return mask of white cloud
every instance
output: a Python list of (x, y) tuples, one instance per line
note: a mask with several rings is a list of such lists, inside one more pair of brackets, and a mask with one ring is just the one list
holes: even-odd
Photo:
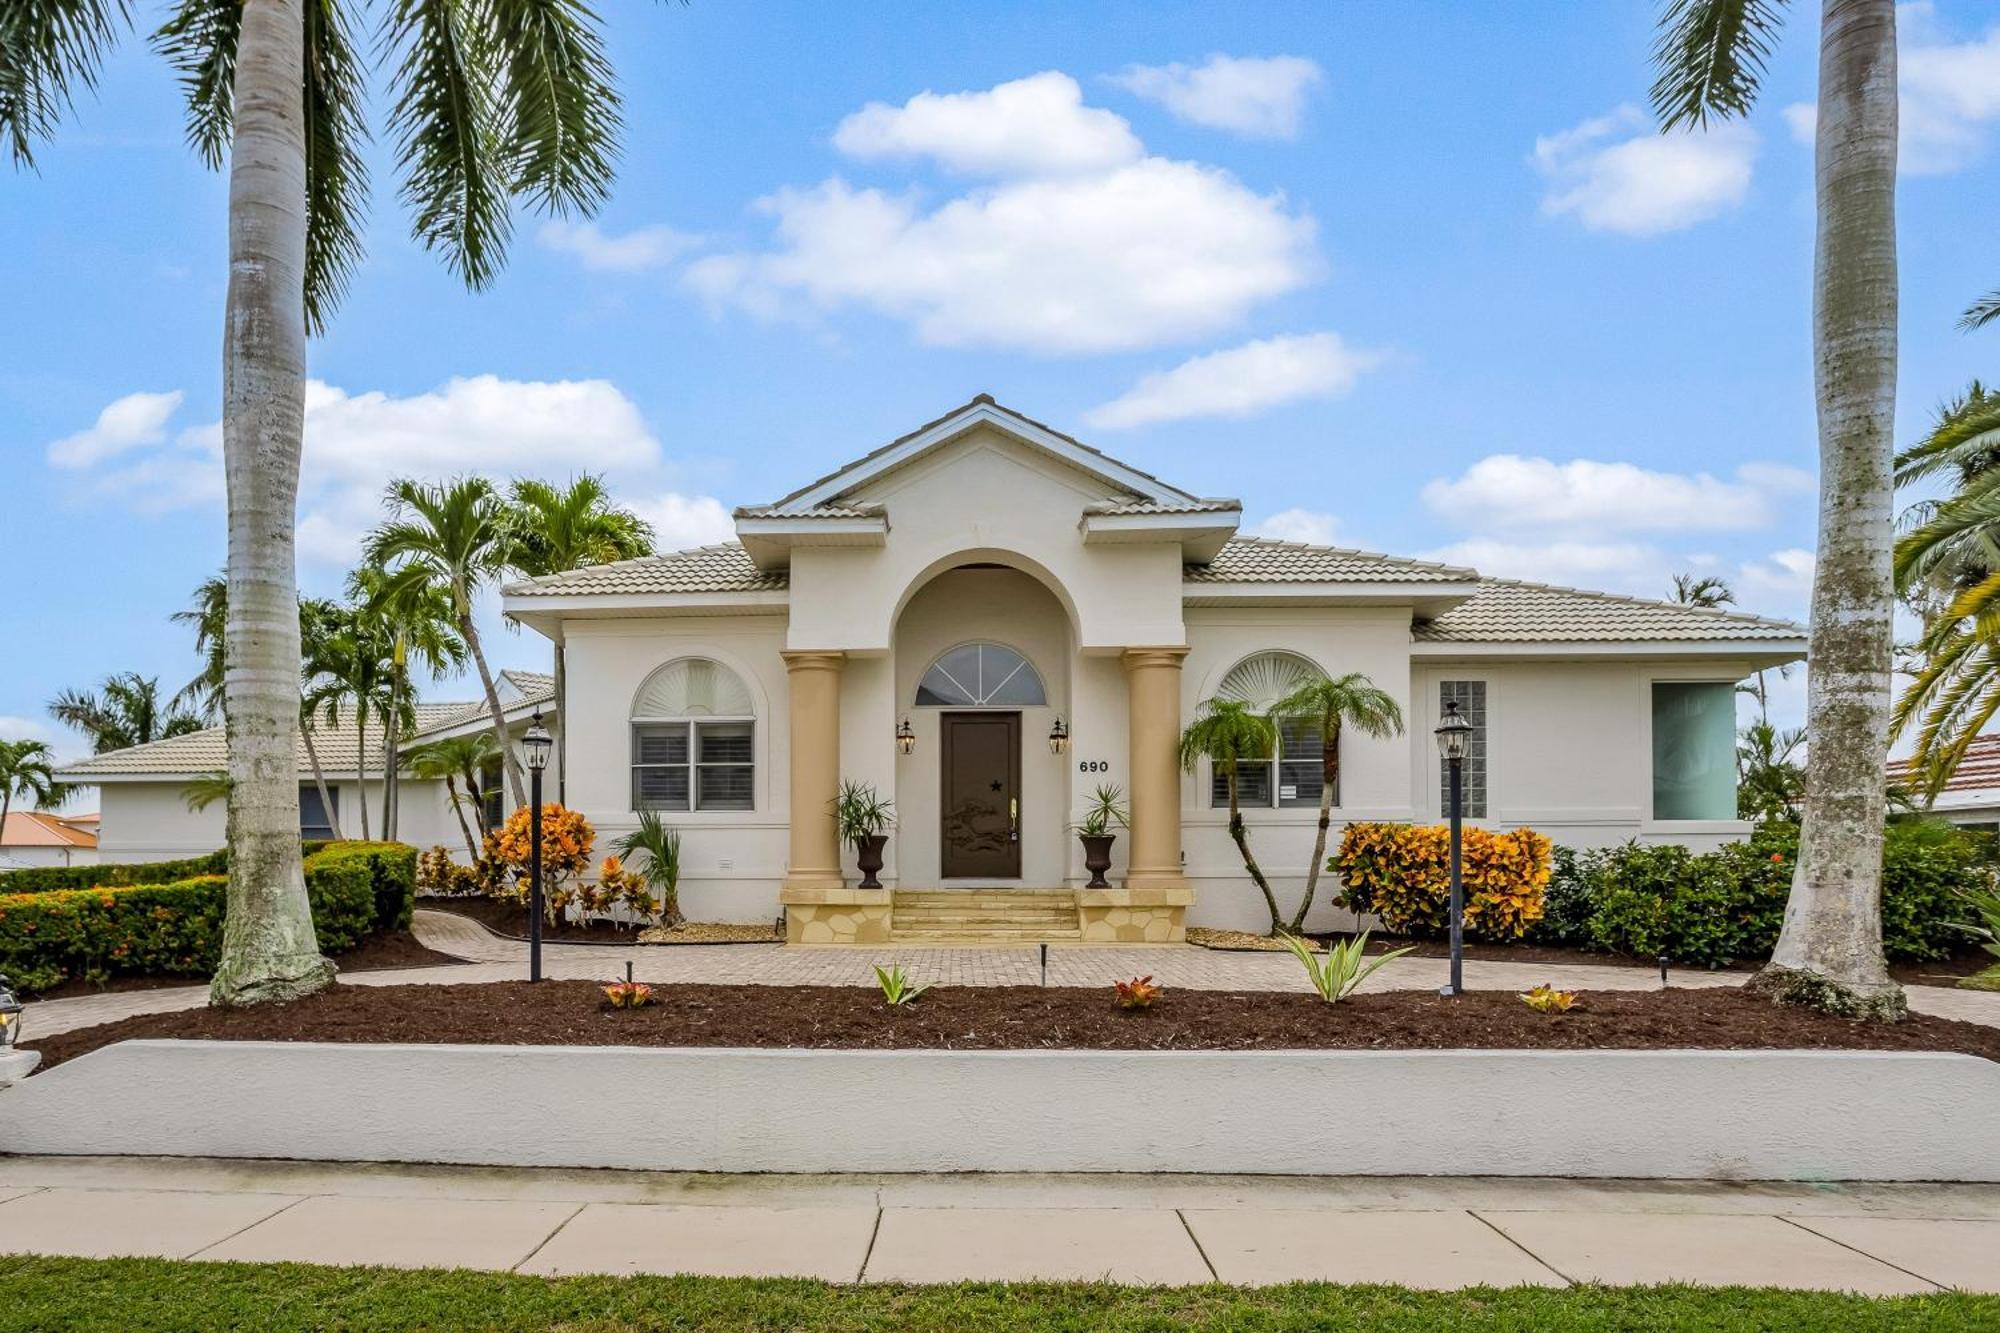
[(1755, 132), (1740, 122), (1720, 122), (1703, 131), (1660, 134), (1644, 114), (1629, 105), (1560, 133), (1538, 138), (1532, 160), (1549, 185), (1541, 204), (1546, 216), (1574, 216), (1587, 228), (1645, 237), (1683, 228), (1715, 217), (1741, 204), (1748, 191), (1759, 140)]
[(664, 225), (644, 226), (616, 236), (605, 232), (594, 222), (549, 221), (542, 226), (537, 236), (544, 248), (578, 257), (585, 268), (593, 271), (632, 272), (664, 268), (702, 243), (702, 238)]
[(682, 549), (727, 541), (734, 537), (734, 524), (729, 510), (713, 497), (667, 492), (652, 497), (627, 501), (629, 507), (653, 527), (657, 547), (662, 550)]
[(1786, 548), (1774, 552), (1765, 559), (1744, 562), (1740, 570), (1740, 580), (1746, 593), (1800, 604), (1809, 597), (1816, 564), (1815, 552), (1801, 548)]
[(1421, 498), (1434, 511), (1477, 531), (1561, 528), (1574, 533), (1738, 529), (1758, 528), (1773, 520), (1775, 498), (1812, 489), (1812, 477), (1795, 469), (1755, 464), (1740, 468), (1733, 482), (1707, 475), (1657, 472), (1626, 463), (1580, 459), (1561, 464), (1545, 458), (1505, 454), (1481, 458), (1456, 479), (1437, 479), (1425, 485)]
[(1382, 353), (1349, 347), (1336, 333), (1323, 332), (1256, 340), (1241, 346), (1194, 357), (1169, 370), (1147, 374), (1125, 394), (1088, 412), (1086, 422), (1101, 429), (1127, 428), (1151, 423), (1202, 417), (1242, 418), (1299, 399), (1335, 397), (1349, 392), (1361, 374), (1381, 363)]
[(69, 469), (84, 468), (136, 448), (159, 443), (165, 438), (165, 426), (183, 400), (183, 392), (176, 390), (163, 393), (136, 392), (113, 401), (101, 411), (92, 427), (49, 444), (46, 455), (52, 466)]
[(1260, 303), (1293, 291), (1320, 276), (1314, 221), (1278, 193), (1258, 194), (1221, 168), (1148, 156), (1121, 117), (1083, 105), (1074, 79), (1053, 71), (984, 91), (919, 95), (899, 108), (874, 103), (842, 123), (834, 146), (853, 157), (926, 157), (998, 179), (937, 202), (919, 191), (858, 186), (834, 175), (814, 185), (782, 188), (756, 204), (775, 224), (769, 247), (709, 255), (688, 266), (683, 280), (715, 310), (736, 307), (760, 318), (814, 321), (830, 312), (855, 308), (905, 322), (927, 345), (1004, 348), (1051, 355), (1109, 352), (1185, 342), (1232, 326)]
[(53, 724), (34, 718), (11, 715), (0, 715), (0, 741), (37, 740), (53, 744), (64, 737)]
[(929, 157), (954, 170), (971, 174), (1010, 176), (1103, 171), (1139, 159), (1143, 147), (1123, 118), (1105, 109), (1084, 106), (1078, 82), (1060, 71), (1047, 71), (985, 90), (942, 94), (925, 91), (898, 107), (874, 101), (843, 119), (833, 135), (834, 147), (848, 156), (863, 160)]
[[(1986, 149), (1989, 124), (2000, 117), (2000, 24), (1989, 28), (1978, 38), (1955, 43), (1947, 37), (1929, 0), (1898, 5), (1899, 171), (1910, 175), (1947, 174), (1973, 163)], [(1796, 139), (1810, 145), (1816, 136), (1816, 106), (1804, 101), (1787, 106), (1783, 113)]]
[(1251, 528), (1251, 535), (1318, 545), (1339, 545), (1340, 520), (1334, 515), (1294, 507), (1269, 516)]
[(1476, 569), (1482, 574), (1664, 599), (1670, 589), (1670, 565), (1657, 549), (1642, 543), (1611, 541), (1513, 541), (1484, 537), (1464, 540), (1423, 553), (1423, 558)]
[(1134, 65), (1110, 80), (1143, 98), (1161, 104), (1182, 121), (1254, 137), (1288, 139), (1296, 137), (1308, 95), (1324, 80), (1322, 69), (1312, 60), (1300, 57), (1240, 58), (1217, 54), (1196, 68), (1177, 63), (1161, 66)]
[[(607, 380), (521, 382), (487, 375), (454, 379), (428, 392), (405, 396), (376, 392), (353, 393), (315, 380), (308, 385), (297, 535), (301, 560), (338, 568), (357, 559), (363, 534), (382, 518), (381, 494), (390, 478), (407, 475), (433, 481), (471, 473), (503, 481), (524, 473), (561, 480), (586, 471), (606, 474), (615, 491), (657, 525), (662, 543), (672, 545), (691, 533), (695, 543), (715, 540), (717, 517), (728, 518), (718, 502), (708, 497), (658, 493), (662, 453), (636, 405)], [(108, 460), (90, 476), (97, 491), (143, 512), (215, 502), (222, 496), (221, 429), (215, 421), (182, 430), (169, 441), (163, 420), (151, 446)], [(651, 485), (654, 498), (634, 501), (625, 493)]]

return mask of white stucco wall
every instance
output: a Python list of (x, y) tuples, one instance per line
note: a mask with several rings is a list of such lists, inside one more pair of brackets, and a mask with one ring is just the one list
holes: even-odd
[[(219, 849), (225, 842), (226, 812), (220, 801), (199, 812), (189, 811), (183, 797), (184, 779), (124, 781), (101, 783), (99, 859), (106, 864), (189, 858)], [(442, 844), (464, 859), (464, 840), (449, 809), (443, 783), (404, 778), (400, 789), (399, 840), (421, 847)], [(328, 786), (334, 790), (342, 833), (349, 838), (361, 837), (360, 786), (354, 779), (338, 780), (328, 774)], [(371, 836), (381, 837), (382, 782), (373, 779), (366, 784)]]

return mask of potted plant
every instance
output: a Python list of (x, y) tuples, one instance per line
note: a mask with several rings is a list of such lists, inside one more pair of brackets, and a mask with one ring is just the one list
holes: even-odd
[(1085, 867), (1092, 875), (1085, 887), (1110, 887), (1103, 874), (1111, 866), (1111, 850), (1116, 835), (1111, 831), (1113, 827), (1123, 828), (1128, 826), (1128, 814), (1121, 787), (1099, 784), (1091, 794), (1082, 819), (1073, 826), (1085, 850)]
[(863, 876), (858, 887), (875, 889), (883, 887), (877, 875), (883, 866), (883, 851), (887, 841), (887, 830), (894, 826), (893, 802), (882, 797), (872, 785), (844, 780), (833, 803), (840, 839), (853, 844), (857, 853), (857, 864)]

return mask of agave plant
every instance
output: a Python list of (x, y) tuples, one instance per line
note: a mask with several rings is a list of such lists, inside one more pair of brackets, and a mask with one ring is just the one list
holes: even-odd
[(1304, 966), (1313, 989), (1326, 1002), (1335, 1003), (1351, 994), (1378, 968), (1410, 952), (1407, 946), (1368, 960), (1364, 954), (1369, 932), (1365, 930), (1345, 942), (1333, 941), (1324, 955), (1315, 953), (1308, 942), (1299, 936), (1288, 934), (1281, 937), (1285, 945)]

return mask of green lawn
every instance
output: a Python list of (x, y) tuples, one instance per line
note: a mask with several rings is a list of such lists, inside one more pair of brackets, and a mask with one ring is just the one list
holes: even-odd
[(0, 1330), (556, 1329), (597, 1333), (629, 1329), (1022, 1329), (1436, 1330), (1883, 1329), (2000, 1329), (2000, 1298), (1951, 1295), (1880, 1299), (1748, 1289), (1659, 1288), (1477, 1291), (1436, 1295), (1392, 1287), (1291, 1286), (1257, 1291), (1216, 1286), (1168, 1291), (1081, 1284), (837, 1287), (802, 1281), (661, 1278), (549, 1280), (501, 1274), (127, 1260), (100, 1261), (0, 1256)]

